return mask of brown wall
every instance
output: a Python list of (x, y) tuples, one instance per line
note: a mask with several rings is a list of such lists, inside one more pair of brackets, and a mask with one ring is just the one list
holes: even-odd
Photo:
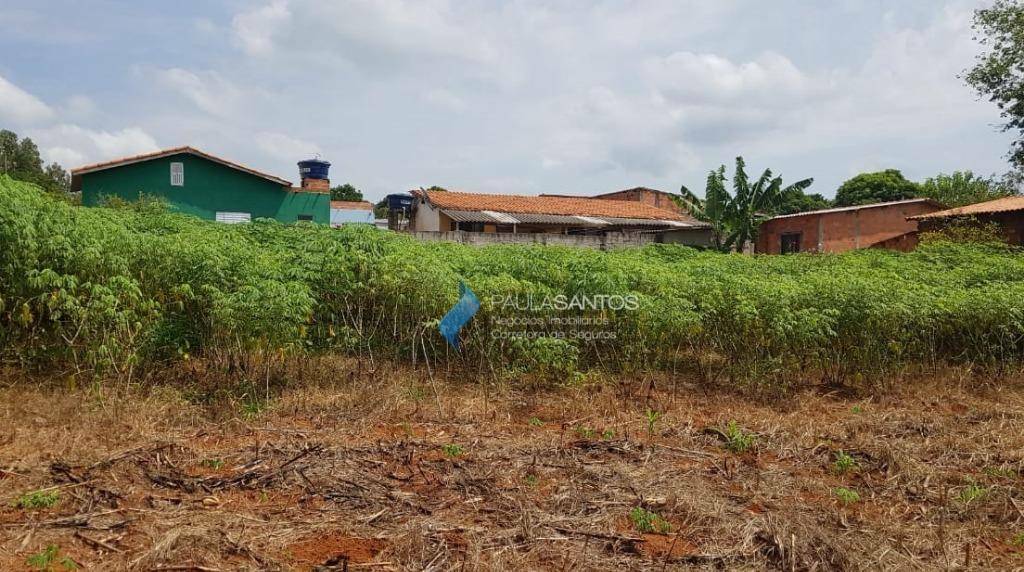
[(674, 212), (680, 214), (689, 214), (666, 193), (648, 189), (632, 189), (601, 195), (593, 198), (608, 200), (622, 200), (639, 202)]
[(781, 253), (781, 238), (783, 234), (800, 233), (800, 252), (842, 252), (870, 246), (917, 230), (917, 222), (907, 221), (906, 217), (941, 210), (937, 206), (924, 202), (919, 202), (826, 213), (770, 219), (760, 226), (756, 251), (760, 253), (777, 254)]
[(917, 247), (920, 241), (919, 231), (913, 231), (873, 244), (871, 248), (890, 250), (904, 252), (911, 252)]
[[(1018, 211), (997, 213), (979, 214), (969, 218), (981, 224), (995, 223), (999, 225), (1004, 240), (1008, 243), (1014, 245), (1024, 245), (1024, 212)], [(920, 231), (928, 232), (941, 230), (945, 225), (954, 222), (958, 218), (931, 219), (922, 221)]]

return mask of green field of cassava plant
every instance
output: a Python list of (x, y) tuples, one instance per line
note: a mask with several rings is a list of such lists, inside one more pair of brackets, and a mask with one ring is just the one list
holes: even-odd
[[(1024, 255), (1003, 246), (932, 242), (909, 254), (870, 250), (840, 255), (753, 256), (719, 254), (666, 245), (610, 252), (550, 247), (497, 246), (478, 248), (446, 243), (427, 243), (367, 227), (338, 230), (310, 224), (288, 226), (262, 220), (246, 225), (221, 225), (167, 212), (161, 205), (144, 203), (127, 208), (85, 208), (73, 206), (28, 184), (0, 177), (0, 337), (5, 362), (102, 378), (156, 371), (171, 363), (210, 356), (347, 354), (489, 376), (566, 381), (593, 374), (658, 370), (685, 373), (723, 382), (785, 385), (800, 380), (856, 383), (883, 380), (902, 370), (966, 364), (987, 369), (1017, 365), (1024, 352)], [(637, 295), (638, 308), (597, 312), (604, 336), (514, 338), (507, 335), (509, 318), (547, 319), (568, 314), (554, 309), (520, 310), (495, 304), (495, 295), (538, 299), (556, 295)], [(457, 300), (460, 279), (479, 295), (483, 308), (462, 332), (462, 350), (453, 351), (438, 332), (437, 322)], [(558, 328), (547, 324), (531, 329), (551, 331)]]

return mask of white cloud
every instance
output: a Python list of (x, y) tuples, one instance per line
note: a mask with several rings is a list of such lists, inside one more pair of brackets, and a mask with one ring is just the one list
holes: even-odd
[(66, 118), (82, 119), (92, 117), (97, 111), (97, 107), (94, 101), (90, 97), (79, 94), (68, 97), (60, 111), (62, 116)]
[(32, 130), (28, 133), (37, 142), (45, 159), (58, 162), (68, 168), (73, 168), (81, 164), (149, 152), (158, 151), (159, 147), (154, 138), (139, 127), (131, 127), (113, 132), (89, 129), (70, 124), (62, 124), (47, 128)]
[[(865, 159), (877, 164), (880, 151), (871, 147), (871, 142), (899, 141), (900, 152), (912, 149), (920, 143), (974, 126), (990, 126), (996, 117), (996, 108), (987, 102), (979, 101), (957, 76), (971, 65), (980, 48), (972, 38), (970, 9), (962, 6), (943, 8), (925, 27), (893, 27), (882, 32), (861, 67), (834, 72), (835, 90), (827, 97), (817, 99), (788, 111), (787, 124), (791, 130), (789, 138), (777, 142), (779, 152), (804, 153), (820, 144), (853, 146), (867, 145), (861, 152)], [(966, 142), (954, 140), (949, 141), (951, 147), (967, 147)], [(949, 170), (966, 167), (950, 166)]]
[[(935, 166), (907, 166), (916, 149), (929, 147), (935, 139), (967, 129), (985, 129), (996, 113), (986, 102), (978, 102), (955, 76), (971, 64), (979, 46), (971, 39), (969, 7), (944, 8), (922, 26), (888, 24), (857, 66), (803, 68), (781, 53), (768, 51), (743, 60), (707, 51), (679, 51), (643, 58), (637, 82), (616, 82), (553, 97), (529, 112), (543, 138), (536, 155), (538, 168), (551, 173), (595, 173), (604, 178), (627, 177), (668, 181), (682, 173), (698, 174), (737, 155), (771, 166), (840, 149), (824, 177), (817, 162), (805, 162), (797, 167), (820, 179), (816, 191), (828, 194), (857, 166), (867, 163), (905, 168), (912, 176), (925, 176), (943, 169), (971, 168), (952, 153), (953, 164), (941, 165), (933, 155), (918, 160)], [(968, 145), (952, 138), (948, 143), (951, 149)]]
[(291, 161), (297, 161), (321, 153), (320, 147), (314, 143), (289, 136), (285, 134), (272, 132), (259, 132), (254, 139), (256, 145), (267, 154), (276, 157), (284, 157)]
[(17, 124), (29, 124), (52, 119), (55, 114), (51, 108), (33, 95), (27, 92), (0, 76), (0, 119)]
[(202, 110), (215, 116), (227, 116), (239, 110), (239, 105), (243, 98), (243, 91), (217, 72), (194, 72), (179, 68), (172, 68), (156, 72), (156, 77), (160, 85), (164, 86), (176, 92), (189, 100)]
[(85, 155), (77, 150), (66, 147), (58, 146), (41, 149), (41, 155), (46, 162), (55, 162), (69, 169), (84, 165), (88, 163)]
[[(979, 50), (968, 25), (977, 0), (907, 0), (879, 9), (854, 0), (821, 4), (784, 0), (769, 5), (751, 0), (594, 0), (583, 2), (408, 0), (257, 0), (231, 4), (232, 16), (204, 5), (176, 21), (194, 43), (175, 43), (176, 64), (149, 59), (177, 37), (154, 35), (154, 48), (125, 63), (94, 57), (84, 36), (68, 54), (71, 87), (39, 94), (54, 105), (24, 126), (55, 133), (40, 147), (70, 163), (110, 158), (89, 133), (125, 137), (126, 125), (174, 144), (192, 143), (269, 172), (293, 173), (296, 159), (321, 151), (345, 177), (373, 197), (404, 189), (407, 183), (460, 186), (469, 190), (520, 190), (585, 193), (638, 184), (672, 189), (683, 183), (700, 188), (706, 170), (742, 154), (757, 167), (770, 166), (788, 176), (815, 176), (815, 191), (829, 194), (854, 169), (869, 165), (901, 167), (911, 175), (966, 168), (988, 173), (1001, 168), (1006, 136), (994, 132), (999, 113), (989, 102), (979, 102), (957, 77)], [(128, 46), (136, 37), (115, 34), (126, 23), (102, 13), (105, 41)], [(71, 7), (53, 22), (60, 29), (83, 28)], [(18, 49), (34, 49), (26, 33), (12, 39)], [(21, 63), (5, 66), (23, 75)], [(117, 75), (127, 67), (143, 73)]]
[(333, 2), (321, 2), (314, 0), (272, 0), (266, 4), (235, 16), (232, 23), (234, 44), (251, 56), (277, 55), (302, 58), (325, 66), (337, 61), (363, 66), (375, 73), (387, 72), (391, 65), (381, 66), (382, 59), (393, 65), (409, 58), (440, 57), (479, 63), (494, 63), (497, 58), (496, 48), (488, 36), (476, 27), (486, 15), (466, 8), (455, 10), (448, 0), (348, 0)]
[(546, 136), (539, 150), (542, 167), (549, 169), (560, 168), (574, 171), (639, 173), (660, 176), (673, 169), (681, 168), (692, 160), (693, 153), (688, 144), (679, 138), (681, 116), (660, 98), (641, 94), (619, 93), (608, 87), (603, 86), (593, 88), (584, 93), (558, 98), (552, 101), (539, 118)]
[(276, 32), (287, 23), (291, 15), (287, 0), (273, 0), (273, 1), (257, 9), (236, 15), (232, 21), (233, 37), (237, 45), (250, 55), (258, 56), (270, 53), (273, 49), (273, 39)]
[(773, 52), (767, 52), (752, 61), (735, 63), (724, 57), (709, 53), (677, 52), (663, 58), (653, 58), (644, 63), (645, 73), (652, 86), (668, 98), (686, 103), (740, 103), (749, 98), (753, 98), (755, 104), (770, 102), (785, 104), (793, 104), (795, 98), (802, 98), (816, 91), (821, 92), (829, 86), (826, 78), (810, 78), (802, 72), (786, 57)]

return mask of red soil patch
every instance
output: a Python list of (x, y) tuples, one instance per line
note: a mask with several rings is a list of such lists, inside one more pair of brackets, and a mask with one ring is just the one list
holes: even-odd
[(653, 559), (666, 558), (677, 558), (696, 553), (697, 548), (694, 544), (678, 535), (650, 534), (641, 534), (643, 540), (640, 546), (640, 551), (646, 556)]
[(319, 565), (331, 560), (339, 562), (347, 559), (351, 563), (367, 563), (373, 560), (387, 545), (386, 541), (378, 539), (371, 539), (348, 536), (338, 532), (331, 532), (312, 536), (304, 540), (291, 545), (288, 550), (294, 559), (301, 564)]

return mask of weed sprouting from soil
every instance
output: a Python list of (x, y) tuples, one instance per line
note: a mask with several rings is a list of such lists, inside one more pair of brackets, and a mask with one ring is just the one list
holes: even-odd
[(1019, 477), (1019, 474), (1018, 470), (1010, 467), (986, 467), (983, 469), (983, 473), (991, 477), (1006, 479), (1015, 479)]
[(838, 474), (844, 474), (858, 467), (857, 461), (850, 455), (842, 450), (840, 450), (834, 453), (834, 460), (832, 466), (833, 471)]
[(269, 407), (268, 395), (261, 396), (258, 389), (252, 384), (247, 383), (241, 388), (246, 390), (241, 396), (239, 406), (240, 412), (243, 418), (247, 420), (254, 420), (264, 413)]
[(666, 534), (672, 531), (671, 525), (658, 514), (638, 506), (633, 509), (629, 515), (630, 520), (638, 532), (643, 533), (657, 533)]
[(725, 447), (729, 450), (735, 453), (740, 454), (745, 452), (752, 448), (756, 442), (756, 436), (740, 427), (736, 421), (732, 420), (727, 425), (725, 429), (722, 433), (725, 440)]
[(661, 417), (661, 413), (657, 411), (650, 409), (646, 409), (645, 416), (647, 427), (648, 439), (653, 438), (654, 429), (656, 424)]
[(538, 418), (536, 417), (531, 417), (528, 421), (529, 426), (538, 428), (544, 426), (544, 422)]
[(51, 491), (35, 491), (22, 495), (15, 500), (14, 505), (15, 507), (27, 510), (41, 509), (50, 508), (56, 505), (60, 499), (59, 491), (53, 490)]
[(464, 451), (463, 447), (457, 444), (453, 444), (449, 443), (442, 446), (442, 451), (445, 456), (451, 458), (455, 458), (463, 455)]
[(833, 493), (845, 506), (859, 502), (861, 497), (857, 491), (843, 487), (838, 487), (833, 489)]
[(49, 544), (44, 550), (27, 558), (26, 563), (31, 569), (41, 572), (55, 572), (59, 571), (63, 572), (77, 570), (79, 567), (77, 563), (69, 557), (60, 555), (60, 550), (58, 546), (54, 544)]
[(961, 490), (958, 497), (963, 504), (968, 505), (985, 497), (988, 491), (986, 487), (974, 482), (970, 482), (966, 487)]
[(596, 430), (590, 427), (584, 426), (577, 426), (575, 429), (576, 434), (583, 439), (589, 440), (594, 438), (597, 434)]

